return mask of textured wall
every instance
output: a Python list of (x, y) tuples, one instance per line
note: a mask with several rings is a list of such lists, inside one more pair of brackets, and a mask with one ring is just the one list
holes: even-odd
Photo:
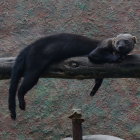
[[(93, 80), (87, 80), (79, 81), (75, 80), (45, 79), (41, 79), (37, 86), (26, 95), (27, 105), (27, 112), (22, 112), (17, 109), (18, 115), (18, 119), (16, 122), (10, 121), (9, 114), (7, 107), (7, 97), (9, 81), (0, 81), (0, 118), (1, 116), (0, 125), (0, 139), (3, 140), (50, 140), (48, 139), (58, 140), (64, 137), (71, 135), (71, 122), (67, 117), (70, 111), (74, 107), (78, 107), (82, 109), (85, 120), (83, 127), (84, 135), (91, 134), (108, 134), (117, 136), (129, 140), (138, 140), (140, 137), (140, 80), (130, 79), (111, 79), (105, 80), (102, 87), (95, 97), (91, 98), (89, 94), (93, 84)], [(39, 38), (44, 36), (62, 32), (76, 33), (86, 35), (86, 36), (101, 39), (114, 36), (119, 33), (123, 33), (128, 32), (138, 37), (138, 44), (135, 51), (139, 52), (140, 28), (140, 0), (82, 0), (0, 0), (0, 57), (11, 56), (16, 56), (18, 52), (32, 42)]]

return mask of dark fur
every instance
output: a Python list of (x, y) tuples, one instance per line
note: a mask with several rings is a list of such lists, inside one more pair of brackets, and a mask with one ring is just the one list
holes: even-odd
[[(120, 57), (119, 52), (114, 54), (116, 51), (113, 45), (112, 44), (112, 39), (105, 41), (94, 40), (83, 36), (71, 34), (59, 34), (57, 35), (49, 36), (36, 41), (21, 51), (17, 58), (12, 71), (11, 81), (9, 91), (9, 109), (11, 113), (11, 117), (12, 119), (16, 119), (16, 103), (15, 101), (16, 93), (20, 79), (21, 79), (22, 75), (24, 78), (18, 90), (18, 95), (19, 105), (20, 109), (25, 110), (25, 102), (24, 97), (27, 92), (37, 83), (40, 76), (52, 63), (58, 62), (70, 57), (87, 55), (92, 62), (95, 63), (116, 62)], [(95, 85), (90, 95), (93, 96), (101, 85), (103, 79), (95, 79)]]

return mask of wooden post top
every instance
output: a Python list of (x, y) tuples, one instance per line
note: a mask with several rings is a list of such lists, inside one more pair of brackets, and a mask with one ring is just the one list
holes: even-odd
[(84, 122), (84, 118), (83, 120), (82, 117), (81, 109), (74, 109), (71, 111), (73, 111), (71, 115), (69, 117), (70, 119), (75, 120), (81, 120), (81, 122)]

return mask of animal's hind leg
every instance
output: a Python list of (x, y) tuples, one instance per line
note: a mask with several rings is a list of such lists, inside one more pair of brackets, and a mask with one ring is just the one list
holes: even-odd
[(30, 73), (26, 75), (25, 76), (22, 83), (21, 84), (21, 85), (18, 91), (18, 95), (19, 105), (20, 109), (25, 110), (25, 102), (24, 97), (27, 92), (36, 84), (37, 84), (38, 80), (40, 75), (36, 72), (31, 72), (33, 73)]
[(40, 76), (49, 65), (51, 60), (46, 58), (47, 59), (43, 59), (39, 57), (38, 59), (36, 56), (36, 59), (31, 58), (30, 61), (29, 61), (27, 66), (26, 69), (24, 76), (24, 78), (20, 86), (18, 91), (18, 95), (19, 105), (20, 109), (25, 110), (25, 102), (24, 97), (27, 92), (36, 84), (37, 84), (38, 80)]
[(97, 91), (100, 87), (103, 81), (103, 79), (97, 78), (99, 79), (95, 79), (95, 84), (90, 94), (90, 96), (94, 96)]

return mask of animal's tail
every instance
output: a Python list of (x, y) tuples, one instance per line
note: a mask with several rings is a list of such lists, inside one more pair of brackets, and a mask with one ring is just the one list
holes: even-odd
[(9, 90), (9, 101), (8, 99), (9, 104), (9, 108), (11, 115), (11, 117), (14, 121), (16, 118), (16, 93), (18, 86), (19, 83), (22, 76), (23, 76), (24, 70), (25, 58), (27, 54), (27, 49), (25, 48), (17, 57), (14, 65), (12, 70), (11, 79)]

